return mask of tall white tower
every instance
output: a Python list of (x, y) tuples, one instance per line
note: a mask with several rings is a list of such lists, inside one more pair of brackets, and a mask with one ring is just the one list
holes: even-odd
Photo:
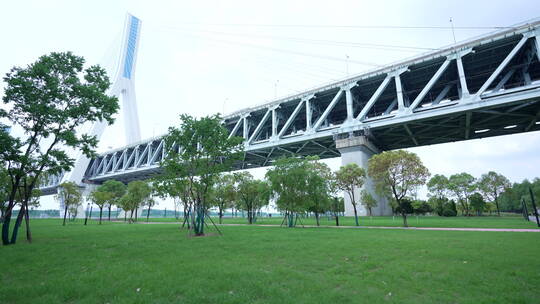
[[(107, 94), (118, 97), (122, 102), (120, 106), (124, 122), (124, 129), (126, 140), (128, 145), (141, 140), (134, 81), (141, 27), (141, 20), (131, 14), (127, 14), (122, 39), (122, 44), (118, 58), (115, 75), (113, 79), (112, 85)], [(60, 182), (71, 181), (81, 185), (86, 169), (89, 165), (90, 159), (81, 154), (77, 158), (73, 169), (65, 174)], [(108, 125), (106, 121), (95, 122), (89, 134), (100, 139)], [(80, 209), (77, 216), (84, 217), (84, 210)], [(63, 202), (60, 202), (60, 210), (63, 211)], [(92, 189), (87, 189), (87, 192)]]

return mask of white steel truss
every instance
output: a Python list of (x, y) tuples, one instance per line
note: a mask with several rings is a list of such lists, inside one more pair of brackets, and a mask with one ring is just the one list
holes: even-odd
[[(250, 168), (271, 165), (275, 159), (287, 155), (318, 155), (322, 158), (339, 156), (334, 139), (361, 133), (368, 136), (382, 150), (402, 148), (539, 130), (540, 110), (540, 20), (491, 34), (322, 87), (262, 105), (236, 112), (225, 117), (222, 124), (230, 131), (230, 136), (243, 136), (246, 154), (236, 169)], [(125, 180), (146, 178), (159, 170), (159, 163), (166, 153), (161, 139), (153, 139), (148, 141), (105, 153), (92, 161), (84, 177), (89, 181), (99, 182), (111, 178)]]

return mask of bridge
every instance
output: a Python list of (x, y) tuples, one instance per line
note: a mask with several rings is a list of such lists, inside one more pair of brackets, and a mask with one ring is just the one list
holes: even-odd
[[(321, 158), (342, 157), (342, 164), (353, 162), (365, 167), (370, 156), (381, 151), (459, 141), (540, 130), (540, 20), (535, 20), (459, 43), (298, 94), (235, 112), (223, 117), (223, 124), (230, 132), (230, 136), (244, 137), (245, 153), (242, 161), (236, 164), (236, 170), (270, 166), (279, 157), (295, 155), (317, 155)], [(110, 178), (125, 182), (148, 178), (160, 171), (159, 162), (166, 156), (162, 137), (156, 137), (106, 152), (91, 160), (85, 168), (83, 180), (88, 183), (100, 183)], [(388, 214), (391, 210), (382, 202), (373, 214)], [(365, 187), (373, 193), (372, 182), (368, 181)], [(346, 214), (351, 212), (351, 205), (346, 200)], [(47, 189), (54, 191), (55, 184), (51, 183)]]

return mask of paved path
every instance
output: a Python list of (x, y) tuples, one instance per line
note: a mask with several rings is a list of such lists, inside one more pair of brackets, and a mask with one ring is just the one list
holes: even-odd
[[(540, 229), (523, 229), (501, 228), (451, 228), (429, 227), (399, 227), (377, 226), (326, 226), (304, 225), (303, 227), (308, 228), (325, 228), (348, 229), (386, 229), (409, 230), (417, 230), (440, 231), (477, 231), (500, 232), (540, 232)], [(270, 224), (250, 224), (252, 225), (244, 224), (217, 224), (220, 226), (246, 226), (269, 227), (281, 227), (280, 225)], [(177, 222), (137, 222), (143, 224), (180, 224)], [(298, 227), (302, 227), (301, 225), (298, 225)]]

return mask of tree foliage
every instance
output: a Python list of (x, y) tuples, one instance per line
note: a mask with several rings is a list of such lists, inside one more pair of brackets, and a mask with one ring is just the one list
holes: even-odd
[(361, 188), (365, 181), (366, 175), (365, 170), (354, 163), (352, 163), (341, 167), (335, 174), (335, 178), (338, 189), (343, 190), (349, 197), (354, 210), (355, 220), (356, 226), (359, 226), (357, 210), (357, 197), (355, 197), (356, 188), (357, 189)]
[(229, 137), (229, 132), (221, 123), (221, 117), (216, 115), (197, 118), (187, 115), (181, 115), (179, 127), (170, 127), (165, 139), (167, 154), (161, 165), (164, 170), (160, 180), (186, 182), (191, 203), (190, 219), (195, 235), (203, 235), (207, 210), (211, 207), (210, 195), (212, 188), (220, 174), (230, 170), (234, 162), (239, 159), (242, 154), (242, 137)]
[(222, 222), (223, 215), (225, 210), (234, 206), (234, 204), (238, 197), (236, 188), (235, 187), (235, 176), (231, 174), (224, 174), (220, 176), (214, 186), (212, 199), (214, 203), (213, 206), (218, 208), (219, 219), (220, 225)]
[(66, 220), (67, 215), (69, 211), (72, 216), (76, 218), (78, 208), (82, 203), (82, 195), (77, 184), (73, 182), (65, 182), (59, 185), (57, 197), (58, 195), (59, 200), (63, 203), (64, 207), (63, 225), (65, 226)]
[(364, 190), (361, 191), (361, 196), (360, 201), (361, 199), (361, 204), (369, 211), (369, 215), (372, 216), (372, 209), (377, 206), (377, 202), (373, 197), (368, 191), (364, 189)]
[[(67, 149), (81, 150), (85, 156), (91, 157), (97, 144), (96, 137), (83, 133), (76, 133), (77, 128), (85, 123), (103, 120), (112, 123), (112, 115), (118, 111), (118, 100), (105, 94), (111, 84), (104, 69), (98, 66), (84, 67), (84, 59), (67, 52), (42, 56), (35, 62), (25, 67), (15, 67), (3, 78), (6, 84), (2, 100), (8, 110), (0, 112), (0, 118), (5, 118), (12, 125), (22, 129), (24, 138), (15, 138), (4, 132), (0, 135), (0, 142), (10, 145), (1, 149), (1, 161), (7, 164), (11, 181), (11, 185), (2, 232), (3, 245), (11, 244), (9, 238), (11, 213), (15, 204), (15, 195), (21, 185), (27, 183), (24, 187), (28, 198), (39, 180), (41, 174), (56, 175), (69, 170), (74, 164), (74, 159), (68, 156)], [(28, 201), (22, 202), (27, 211)], [(14, 228), (13, 235), (17, 234)]]
[(459, 203), (461, 208), (462, 214), (469, 216), (470, 214), (469, 197), (474, 193), (477, 187), (476, 183), (476, 179), (468, 173), (464, 172), (462, 173), (456, 174), (449, 176), (449, 185), (448, 187), (452, 194)]
[(267, 182), (254, 179), (252, 175), (248, 172), (242, 172), (240, 173), (236, 173), (234, 177), (236, 182), (237, 200), (237, 209), (246, 211), (249, 224), (253, 224), (256, 220), (257, 211), (261, 208), (269, 204), (270, 194), (270, 189)]
[[(137, 219), (137, 212), (138, 208), (144, 206), (151, 197), (152, 189), (148, 182), (144, 181), (133, 181), (128, 184), (126, 193), (120, 198), (119, 203), (124, 211), (130, 213), (129, 220), (130, 223)], [(135, 214), (135, 219), (133, 218)]]
[(484, 210), (485, 209), (486, 203), (483, 197), (480, 193), (476, 192), (469, 197), (470, 204), (472, 209), (480, 216)]
[(389, 198), (393, 198), (397, 205), (397, 209), (401, 213), (405, 228), (407, 225), (407, 213), (404, 198), (414, 193), (418, 187), (425, 184), (430, 174), (428, 170), (423, 164), (418, 156), (414, 153), (403, 150), (398, 150), (394, 151), (386, 151), (373, 156), (368, 163), (368, 174), (375, 181), (377, 190), (380, 194)]
[(511, 187), (510, 181), (504, 175), (497, 173), (493, 171), (489, 171), (488, 173), (482, 175), (478, 181), (478, 188), (483, 194), (485, 199), (492, 202), (495, 202), (497, 213), (500, 217), (499, 195)]

